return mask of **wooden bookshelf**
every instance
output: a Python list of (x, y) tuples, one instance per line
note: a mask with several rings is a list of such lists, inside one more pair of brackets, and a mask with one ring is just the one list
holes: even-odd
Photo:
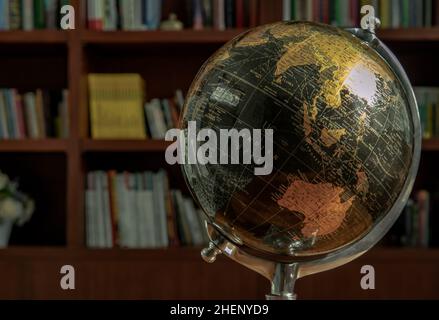
[[(91, 72), (139, 72), (146, 80), (148, 97), (169, 97), (176, 88), (187, 89), (200, 66), (219, 47), (245, 30), (160, 32), (95, 32), (86, 29), (83, 1), (73, 0), (77, 15), (77, 30), (67, 31), (0, 32), (0, 87), (70, 89), (70, 137), (64, 140), (48, 139), (42, 140), (0, 141), (0, 169), (14, 176), (20, 176), (26, 191), (36, 197), (38, 208), (32, 222), (21, 230), (15, 229), (11, 248), (0, 251), (0, 298), (79, 298), (124, 299), (169, 298), (185, 299), (196, 298), (231, 298), (262, 299), (268, 291), (268, 282), (258, 275), (223, 257), (216, 264), (207, 265), (200, 258), (198, 248), (173, 248), (157, 250), (90, 250), (85, 247), (84, 202), (84, 181), (87, 170), (103, 169), (150, 170), (164, 166), (164, 151), (169, 144), (163, 141), (147, 140), (92, 140), (89, 134), (86, 75)], [(439, 278), (437, 273), (439, 251), (434, 249), (376, 248), (357, 261), (333, 271), (300, 280), (298, 290), (302, 298), (439, 298)], [(378, 34), (397, 54), (415, 85), (439, 85), (438, 75), (439, 29), (427, 29), (383, 30)], [(416, 187), (423, 187), (428, 180), (437, 177), (436, 165), (439, 160), (439, 139), (424, 140), (420, 177)], [(360, 266), (367, 263), (376, 266), (381, 279), (386, 279), (386, 285), (372, 292), (359, 291)], [(68, 293), (59, 289), (59, 267), (65, 264), (73, 264), (77, 270), (77, 290)], [(260, 23), (267, 23), (281, 19), (281, 1), (265, 1)], [(169, 168), (173, 182), (183, 188), (184, 184), (178, 167)], [(403, 277), (415, 277), (422, 277), (421, 285), (411, 280), (404, 282)], [(337, 283), (342, 284), (346, 290), (338, 290)]]

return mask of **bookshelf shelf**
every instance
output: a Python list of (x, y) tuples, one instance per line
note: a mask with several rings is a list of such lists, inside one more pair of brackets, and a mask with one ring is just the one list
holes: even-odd
[(425, 139), (423, 140), (422, 149), (424, 151), (439, 151), (439, 140), (438, 138), (435, 138), (431, 139)]
[(68, 32), (53, 30), (39, 30), (35, 31), (0, 31), (0, 44), (60, 44), (67, 43), (68, 39)]
[(5, 140), (0, 142), (0, 153), (11, 152), (15, 153), (18, 152), (25, 153), (29, 152), (34, 153), (63, 153), (67, 152), (68, 148), (68, 140), (60, 139), (43, 139), (41, 140)]
[[(11, 247), (7, 249), (0, 250), (0, 260), (11, 260), (19, 258), (26, 259), (30, 257), (44, 259), (63, 258), (67, 255), (73, 259), (78, 260), (126, 260), (155, 261), (159, 260), (171, 263), (183, 260), (204, 263), (200, 257), (200, 252), (201, 248), (191, 247), (174, 247), (159, 249), (96, 249), (76, 248), (56, 247), (39, 246), (31, 247), (23, 246), (25, 247)], [(365, 258), (380, 262), (403, 261), (407, 262), (412, 261), (439, 261), (439, 249), (407, 248), (377, 247), (364, 255)], [(221, 259), (218, 261), (228, 261), (228, 259)]]
[(82, 141), (82, 151), (85, 152), (161, 152), (166, 150), (170, 143), (165, 141), (159, 140), (97, 140), (87, 139)]
[(170, 31), (116, 31), (112, 32), (90, 31), (85, 31), (81, 33), (81, 39), (83, 43), (90, 44), (144, 44), (183, 44), (187, 43), (192, 44), (204, 44), (225, 43), (245, 31), (245, 29), (232, 29), (223, 31), (202, 30), (198, 31), (194, 30)]
[(415, 28), (393, 29), (382, 29), (378, 31), (378, 36), (382, 41), (397, 42), (395, 41), (410, 42), (432, 42), (439, 41), (439, 27), (434, 27), (432, 28)]

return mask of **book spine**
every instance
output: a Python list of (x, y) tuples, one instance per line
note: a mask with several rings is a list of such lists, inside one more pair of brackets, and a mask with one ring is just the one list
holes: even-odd
[(291, 0), (283, 0), (283, 20), (286, 21), (290, 21), (291, 19)]
[(57, 27), (57, 0), (45, 0), (45, 14), (46, 28), (51, 29), (56, 29)]
[(0, 124), (1, 128), (0, 135), (2, 139), (8, 139), (7, 117), (6, 110), (6, 103), (4, 95), (3, 90), (0, 89)]
[(402, 4), (401, 9), (402, 9), (401, 20), (402, 27), (408, 28), (410, 25), (410, 20), (409, 16), (410, 8), (410, 0), (402, 0)]
[(213, 20), (214, 18), (214, 28), (221, 31), (226, 29), (225, 20), (225, 7), (224, 0), (213, 0), (213, 5), (214, 15)]
[(95, 219), (96, 211), (96, 193), (94, 179), (94, 173), (90, 171), (87, 175), (87, 183), (85, 195), (86, 222), (86, 241), (87, 247), (92, 248), (97, 247), (96, 234), (97, 236)]
[(256, 27), (259, 23), (259, 0), (248, 0), (250, 1), (249, 6), (249, 13), (250, 17), (249, 22), (251, 28)]
[(21, 0), (9, 0), (9, 24), (10, 30), (18, 30), (22, 28), (21, 9)]
[(16, 105), (15, 105), (17, 117), (17, 122), (18, 132), (19, 134), (17, 138), (22, 139), (26, 138), (26, 130), (24, 116), (23, 105), (22, 96), (16, 93), (15, 98)]
[(9, 16), (9, 0), (0, 0), (0, 30), (8, 30), (10, 29)]
[(401, 27), (401, 18), (402, 14), (401, 5), (402, 4), (401, 0), (392, 0), (391, 5), (391, 27), (393, 28), (397, 28)]
[(196, 30), (201, 30), (204, 28), (203, 17), (202, 5), (201, 0), (192, 0), (193, 2), (193, 7), (192, 5), (193, 11), (193, 29)]
[[(236, 0), (236, 9), (235, 7), (236, 15), (236, 28), (244, 28), (244, 0)], [(289, 3), (289, 0), (288, 1)]]
[(45, 7), (44, 0), (34, 0), (34, 25), (35, 29), (43, 29), (46, 27), (45, 18)]
[(104, 10), (103, 6), (104, 4), (103, 0), (88, 0), (87, 3), (88, 26), (89, 29), (94, 30), (103, 30), (103, 26)]
[(39, 138), (37, 119), (35, 107), (35, 94), (33, 93), (26, 93), (24, 96), (24, 104), (25, 108), (26, 120), (28, 134), (30, 138), (35, 139)]
[(29, 31), (34, 29), (34, 20), (33, 9), (34, 7), (33, 0), (22, 0), (22, 6), (23, 24), (23, 28), (25, 31)]
[(209, 28), (213, 27), (213, 1), (211, 0), (202, 0), (202, 4), (203, 18), (204, 26)]
[(225, 0), (225, 20), (226, 28), (234, 28), (235, 26), (235, 10), (234, 1), (232, 0)]
[(431, 27), (433, 24), (433, 0), (425, 0), (424, 7), (424, 27)]

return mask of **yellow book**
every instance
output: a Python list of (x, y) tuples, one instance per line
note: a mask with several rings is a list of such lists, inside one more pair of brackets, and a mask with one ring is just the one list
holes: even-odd
[(143, 108), (144, 98), (144, 82), (140, 75), (136, 74), (88, 74), (91, 133), (94, 139), (145, 139), (146, 135)]

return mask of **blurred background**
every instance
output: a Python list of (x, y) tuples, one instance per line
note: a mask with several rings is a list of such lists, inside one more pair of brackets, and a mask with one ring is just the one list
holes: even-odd
[[(372, 3), (383, 24), (377, 34), (397, 55), (412, 81), (418, 100), (424, 136), (421, 164), (412, 197), (398, 222), (379, 245), (359, 259), (340, 268), (299, 280), (296, 289), (301, 299), (439, 298), (439, 227), (437, 215), (439, 201), (439, 108), (439, 0), (393, 0), (367, 1), (345, 0), (99, 0), (0, 0), (0, 179), (0, 247), (0, 299), (72, 298), (77, 299), (262, 299), (269, 290), (269, 283), (260, 276), (223, 257), (211, 266), (201, 260), (199, 252), (207, 240), (202, 230), (197, 208), (191, 199), (179, 168), (166, 165), (164, 153), (168, 144), (163, 141), (166, 130), (177, 126), (185, 94), (198, 70), (206, 59), (226, 42), (249, 28), (280, 20), (311, 20), (344, 27), (359, 26), (360, 6)], [(76, 10), (76, 30), (60, 31), (60, 6), (70, 3)], [(76, 291), (60, 290), (60, 268), (66, 264), (74, 265), (76, 272)], [(376, 290), (363, 291), (360, 286), (362, 265), (374, 265), (376, 274)], [(113, 111), (104, 117), (99, 112), (101, 104)]]

